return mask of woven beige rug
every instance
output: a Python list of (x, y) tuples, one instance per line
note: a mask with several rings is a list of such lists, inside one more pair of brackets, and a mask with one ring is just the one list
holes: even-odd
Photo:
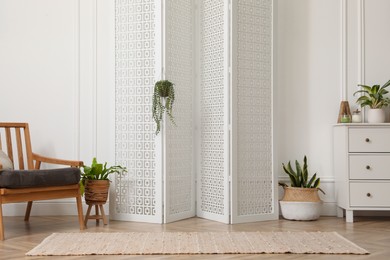
[(304, 254), (368, 254), (367, 251), (346, 239), (335, 232), (164, 232), (160, 233), (140, 232), (131, 232), (127, 233), (55, 233), (46, 238), (43, 242), (27, 253), (28, 256), (42, 256), (47, 255), (51, 256), (68, 255), (155, 255), (178, 254), (260, 254), (264, 253), (281, 254), (285, 253)]

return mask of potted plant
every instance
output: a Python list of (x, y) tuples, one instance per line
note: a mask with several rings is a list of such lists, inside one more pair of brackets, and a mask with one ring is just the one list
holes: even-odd
[(370, 107), (370, 110), (368, 110), (368, 123), (381, 123), (385, 122), (385, 113), (383, 108), (388, 106), (390, 103), (390, 98), (383, 96), (390, 92), (385, 89), (390, 85), (390, 80), (382, 86), (378, 85), (369, 86), (360, 84), (359, 85), (362, 89), (355, 92), (354, 94), (361, 93), (365, 94), (361, 96), (356, 101), (362, 108), (366, 106)]
[(324, 192), (319, 188), (320, 178), (317, 178), (316, 172), (309, 180), (307, 157), (304, 155), (303, 164), (303, 169), (297, 159), (295, 162), (295, 170), (292, 169), (290, 160), (287, 165), (282, 164), (284, 172), (289, 176), (291, 183), (291, 187), (280, 181), (279, 185), (283, 187), (284, 191), (284, 196), (280, 203), (282, 214), (284, 218), (294, 220), (314, 220), (319, 218), (321, 209), (322, 202), (318, 195), (318, 191)]
[(160, 131), (164, 112), (166, 112), (172, 123), (176, 126), (172, 112), (172, 108), (175, 100), (175, 96), (174, 85), (173, 83), (167, 80), (160, 80), (155, 83), (153, 98), (153, 105), (152, 110), (153, 114), (153, 118), (156, 123), (156, 136)]
[(116, 166), (112, 166), (107, 168), (107, 162), (103, 163), (105, 164), (98, 163), (96, 158), (93, 158), (91, 166), (82, 166), (82, 169), (80, 183), (81, 194), (84, 194), (86, 203), (88, 205), (104, 204), (107, 200), (110, 181), (109, 180), (109, 175), (115, 173), (122, 173), (126, 171), (126, 168), (118, 165)]

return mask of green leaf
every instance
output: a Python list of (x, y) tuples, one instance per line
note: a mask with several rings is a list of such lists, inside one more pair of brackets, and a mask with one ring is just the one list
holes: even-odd
[(372, 91), (371, 93), (375, 94), (379, 92), (378, 91), (380, 87), (380, 85), (373, 85), (371, 92)]
[(386, 88), (386, 87), (390, 86), (390, 79), (389, 81), (385, 83), (382, 87), (382, 89)]
[(306, 165), (304, 165), (303, 171), (302, 175), (303, 173), (304, 183), (303, 181), (303, 186), (306, 186), (307, 185), (308, 175), (308, 166)]
[(311, 178), (306, 186), (307, 188), (311, 188), (312, 183), (313, 183), (316, 178), (316, 172)]
[(316, 179), (316, 180), (312, 186), (312, 188), (317, 188), (319, 186), (320, 182), (320, 178)]
[(296, 175), (298, 180), (297, 183), (299, 187), (302, 187), (303, 183), (304, 179), (303, 181), (302, 171), (301, 167), (298, 161), (296, 159), (295, 163), (296, 167), (296, 173), (297, 171)]
[(372, 88), (370, 86), (364, 85), (359, 85), (357, 86), (361, 86), (363, 90), (364, 90), (368, 93), (371, 93), (372, 92)]
[(369, 94), (367, 91), (363, 90), (359, 90), (355, 92), (354, 92), (353, 96), (354, 95), (361, 93), (365, 94)]
[(286, 167), (283, 163), (282, 165), (284, 170), (288, 175), (290, 178), (292, 188), (293, 187), (298, 187), (299, 183), (297, 178), (297, 174), (292, 170), (290, 160), (287, 165)]

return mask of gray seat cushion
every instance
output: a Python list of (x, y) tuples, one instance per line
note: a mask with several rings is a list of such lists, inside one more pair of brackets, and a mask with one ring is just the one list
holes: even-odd
[(68, 167), (66, 168), (43, 170), (8, 170), (0, 171), (0, 188), (20, 188), (37, 187), (60, 186), (73, 184), (77, 184), (80, 179), (80, 168), (75, 168)]

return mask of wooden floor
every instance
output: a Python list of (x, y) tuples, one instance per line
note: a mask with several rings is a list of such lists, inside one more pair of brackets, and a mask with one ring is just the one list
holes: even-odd
[[(133, 222), (111, 221), (105, 227), (101, 222), (99, 226), (91, 219), (88, 224), (88, 229), (82, 232), (107, 232), (148, 231), (152, 232), (171, 231), (283, 231), (335, 231), (372, 253), (366, 256), (346, 255), (295, 255), (291, 254), (279, 255), (202, 255), (174, 256), (109, 256), (110, 259), (315, 259), (352, 259), (356, 260), (367, 259), (390, 259), (390, 217), (355, 217), (356, 223), (346, 223), (343, 219), (332, 217), (321, 217), (318, 221), (308, 222), (301, 222), (282, 220), (230, 225), (223, 224), (198, 218), (194, 218), (163, 225)], [(55, 232), (79, 232), (77, 218), (73, 216), (43, 217), (36, 217), (32, 216), (29, 223), (24, 222), (22, 217), (4, 217), (6, 241), (0, 241), (0, 259), (67, 259), (107, 259), (108, 256), (60, 257), (27, 257), (23, 255), (42, 241), (47, 236)]]

